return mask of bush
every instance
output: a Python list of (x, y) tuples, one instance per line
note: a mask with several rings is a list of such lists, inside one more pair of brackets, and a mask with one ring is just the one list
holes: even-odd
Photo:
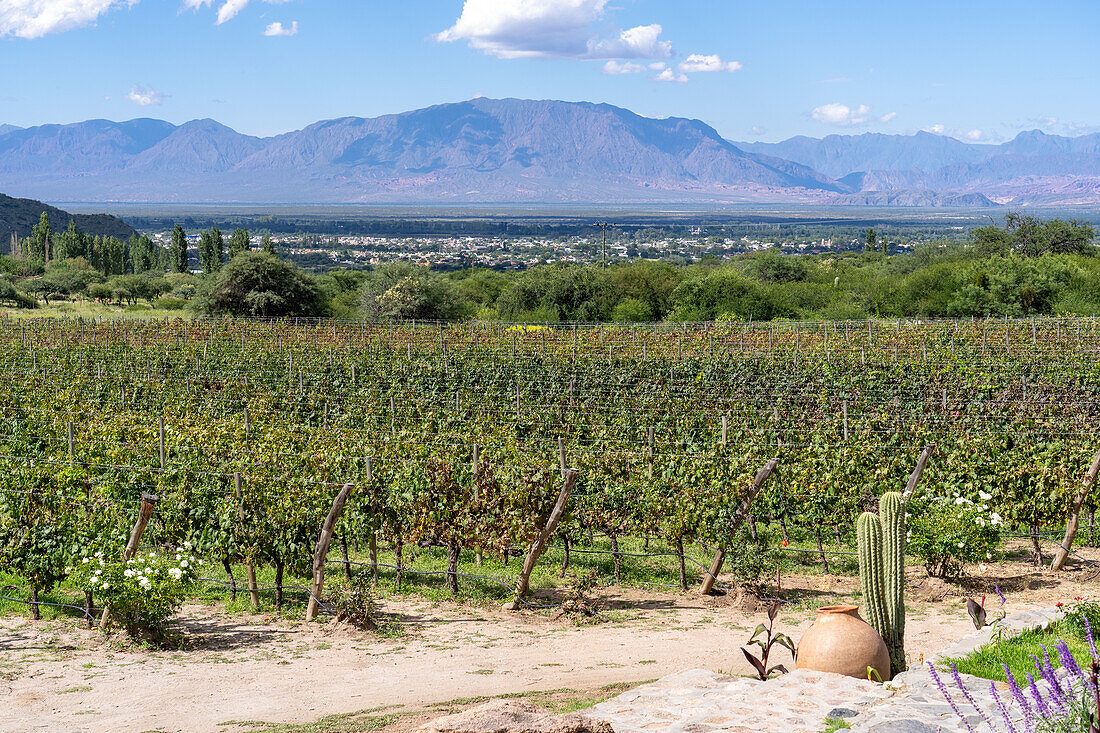
[(378, 610), (371, 589), (371, 581), (367, 572), (360, 571), (353, 574), (351, 580), (337, 581), (331, 584), (325, 602), (335, 613), (338, 621), (346, 621), (355, 626), (370, 630), (379, 628)]
[(176, 613), (184, 601), (202, 563), (192, 555), (190, 543), (186, 543), (173, 557), (152, 552), (138, 555), (125, 562), (105, 560), (102, 551), (91, 557), (85, 557), (71, 569), (70, 580), (83, 589), (94, 593), (109, 605), (111, 619), (115, 621), (131, 635), (155, 638), (163, 636), (167, 620)]
[(958, 577), (965, 563), (990, 561), (1000, 538), (1000, 527), (1003, 523), (999, 515), (990, 511), (986, 502), (990, 495), (980, 494), (981, 503), (976, 503), (960, 495), (941, 497), (926, 495), (913, 495), (907, 506), (908, 534), (908, 552), (922, 560), (929, 575), (944, 578)]
[(188, 301), (182, 298), (175, 297), (165, 295), (167, 296), (162, 296), (155, 301), (156, 308), (170, 311), (181, 310), (186, 306)]

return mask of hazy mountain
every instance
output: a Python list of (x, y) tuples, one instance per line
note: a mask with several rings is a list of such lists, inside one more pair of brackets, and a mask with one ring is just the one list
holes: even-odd
[(8, 253), (7, 247), (13, 232), (22, 237), (29, 236), (35, 224), (37, 224), (43, 211), (47, 212), (51, 227), (56, 230), (62, 230), (68, 227), (71, 218), (79, 229), (91, 235), (110, 235), (124, 240), (137, 232), (116, 216), (105, 214), (86, 215), (82, 214), (72, 214), (41, 202), (30, 199), (14, 198), (0, 193), (0, 252)]
[[(939, 135), (831, 135), (821, 139), (799, 137), (778, 143), (731, 143), (702, 121), (681, 118), (653, 119), (607, 104), (482, 98), (374, 118), (348, 117), (317, 122), (303, 129), (270, 138), (247, 137), (209, 118), (176, 126), (160, 120), (140, 119), (117, 123), (104, 120), (16, 129), (0, 134), (0, 188), (49, 200), (165, 202), (341, 203), (346, 202), (445, 203), (510, 202), (807, 202), (881, 201), (915, 205), (983, 205), (987, 202), (1100, 202), (1100, 135), (1066, 138), (1029, 131), (1002, 145), (970, 144)], [(842, 196), (872, 193), (883, 196)]]
[(611, 105), (546, 101), (479, 99), (368, 119), (351, 117), (319, 122), (298, 131), (267, 139), (248, 137), (208, 119), (177, 126), (149, 120), (114, 123), (98, 120), (72, 125), (29, 128), (0, 137), (0, 184), (56, 200), (344, 202), (363, 201), (612, 201), (694, 198), (777, 198), (809, 191), (836, 192), (845, 188), (828, 177), (794, 162), (742, 151), (701, 121), (676, 118), (652, 120)]
[(10, 132), (21, 129), (23, 129), (19, 127), (14, 125), (3, 123), (5, 124), (0, 124), (0, 136)]
[(891, 135), (876, 133), (866, 133), (858, 135), (829, 135), (820, 139), (798, 136), (776, 143), (735, 143), (744, 150), (785, 158), (802, 164), (835, 178), (840, 178), (854, 172), (878, 170), (901, 171), (911, 170), (930, 172), (949, 164), (974, 162), (983, 159), (994, 146), (964, 143), (954, 138), (921, 131), (913, 135)]

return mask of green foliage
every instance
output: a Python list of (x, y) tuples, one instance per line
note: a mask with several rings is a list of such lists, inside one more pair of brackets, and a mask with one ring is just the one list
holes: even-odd
[(196, 299), (193, 305), (201, 313), (222, 313), (241, 316), (281, 317), (286, 316), (322, 316), (326, 310), (326, 300), (324, 294), (314, 279), (291, 264), (283, 262), (266, 252), (242, 252), (217, 273), (208, 296)]
[(171, 242), (168, 255), (169, 269), (175, 273), (184, 273), (188, 272), (188, 249), (185, 230), (177, 223), (173, 228), (171, 236)]
[(369, 574), (362, 570), (352, 574), (351, 579), (335, 578), (327, 585), (325, 603), (336, 615), (337, 621), (345, 621), (359, 628), (374, 630), (381, 626), (379, 611), (371, 589), (372, 582)]
[(233, 232), (230, 237), (229, 242), (228, 256), (230, 260), (234, 259), (237, 255), (251, 250), (251, 241), (248, 233), (244, 228), (238, 227)]
[(216, 226), (209, 230), (201, 233), (198, 250), (200, 265), (204, 273), (208, 275), (219, 272), (225, 260), (225, 243), (221, 232)]
[(152, 552), (138, 554), (126, 561), (107, 560), (102, 552), (86, 555), (75, 561), (70, 569), (72, 583), (81, 589), (95, 593), (110, 608), (110, 617), (133, 636), (160, 638), (164, 634), (166, 623), (181, 607), (203, 561), (193, 555), (188, 541), (173, 556)]
[(908, 551), (921, 559), (930, 575), (945, 578), (957, 577), (966, 563), (991, 561), (1000, 537), (1000, 531), (1003, 521), (998, 513), (991, 511), (986, 499), (979, 504), (962, 495), (938, 496), (923, 492), (915, 492), (908, 503), (909, 529)]

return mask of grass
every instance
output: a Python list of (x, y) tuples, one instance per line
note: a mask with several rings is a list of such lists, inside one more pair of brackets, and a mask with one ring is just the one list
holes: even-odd
[(850, 729), (851, 725), (843, 718), (839, 718), (827, 717), (824, 722), (824, 726), (823, 733), (834, 733), (839, 730), (846, 729)]
[(1059, 641), (1065, 641), (1071, 653), (1083, 668), (1091, 661), (1091, 653), (1083, 631), (1070, 620), (1062, 620), (1043, 630), (1027, 630), (1016, 636), (988, 644), (963, 657), (943, 660), (943, 667), (948, 670), (953, 662), (959, 672), (997, 681), (1007, 681), (1002, 665), (1007, 665), (1018, 682), (1025, 685), (1028, 672), (1038, 676), (1032, 656), (1042, 659), (1044, 645), (1051, 652), (1053, 665), (1058, 666), (1057, 654), (1052, 647)]
[(12, 319), (57, 318), (144, 318), (159, 319), (192, 318), (190, 312), (185, 310), (170, 310), (158, 309), (143, 301), (135, 305), (119, 306), (84, 300), (79, 300), (72, 302), (61, 302), (44, 305), (40, 302), (37, 309), (23, 309), (13, 308), (0, 310), (0, 314)]

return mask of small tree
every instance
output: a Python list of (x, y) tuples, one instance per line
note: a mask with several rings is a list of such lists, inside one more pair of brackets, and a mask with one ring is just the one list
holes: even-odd
[(210, 230), (201, 234), (199, 249), (200, 263), (204, 272), (208, 274), (216, 273), (221, 269), (225, 256), (225, 244), (222, 234), (216, 226)]

